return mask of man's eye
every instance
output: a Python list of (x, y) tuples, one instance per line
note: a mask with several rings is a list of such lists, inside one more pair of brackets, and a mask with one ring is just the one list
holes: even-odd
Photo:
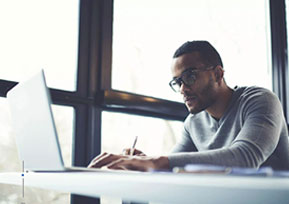
[(186, 74), (188, 75), (184, 75), (183, 78), (185, 80), (194, 80), (196, 78), (195, 74)]

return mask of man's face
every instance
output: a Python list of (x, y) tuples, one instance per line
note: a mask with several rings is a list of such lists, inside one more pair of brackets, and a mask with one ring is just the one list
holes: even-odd
[[(213, 69), (205, 71), (196, 72), (196, 79), (193, 85), (189, 86), (183, 83), (181, 84), (180, 92), (183, 96), (184, 102), (190, 113), (196, 114), (208, 108), (216, 102), (217, 96), (217, 85)], [(172, 68), (172, 72), (173, 78), (180, 77), (184, 72), (190, 68), (197, 69), (195, 70), (200, 70), (208, 68), (209, 66), (202, 62), (198, 52), (192, 52), (194, 53), (185, 54), (173, 59)]]

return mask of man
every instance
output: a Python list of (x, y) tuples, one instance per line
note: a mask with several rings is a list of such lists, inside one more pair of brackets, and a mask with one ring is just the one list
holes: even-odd
[(112, 154), (104, 153), (91, 161), (89, 167), (93, 168), (97, 168), (105, 166), (112, 169), (125, 169), (145, 171), (152, 169), (170, 169), (177, 166), (184, 166), (187, 164), (208, 164), (228, 166), (258, 168), (261, 166), (270, 166), (277, 170), (289, 169), (289, 158), (288, 131), (279, 100), (273, 93), (268, 90), (257, 87), (243, 87), (232, 89), (228, 87), (224, 79), (224, 72), (221, 58), (218, 53), (212, 45), (206, 41), (194, 41), (185, 43), (175, 52), (172, 65), (172, 71), (173, 79), (170, 83), (171, 88), (176, 92), (180, 92), (183, 96), (184, 102), (190, 113), (186, 119), (185, 122), (181, 141), (174, 147), (173, 153), (167, 156), (152, 157), (146, 156), (141, 152), (137, 150), (134, 152), (135, 156), (116, 155)]

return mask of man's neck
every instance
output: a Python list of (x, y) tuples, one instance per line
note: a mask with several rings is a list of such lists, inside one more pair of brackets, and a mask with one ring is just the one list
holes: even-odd
[(226, 85), (223, 89), (218, 96), (217, 100), (216, 101), (213, 105), (206, 109), (206, 110), (211, 116), (217, 120), (218, 120), (222, 117), (230, 103), (232, 97), (233, 91), (231, 88)]

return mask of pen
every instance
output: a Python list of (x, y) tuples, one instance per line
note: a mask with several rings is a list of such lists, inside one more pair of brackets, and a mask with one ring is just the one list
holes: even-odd
[(133, 156), (134, 151), (138, 137), (139, 136), (136, 136), (133, 144), (130, 150), (130, 156)]

